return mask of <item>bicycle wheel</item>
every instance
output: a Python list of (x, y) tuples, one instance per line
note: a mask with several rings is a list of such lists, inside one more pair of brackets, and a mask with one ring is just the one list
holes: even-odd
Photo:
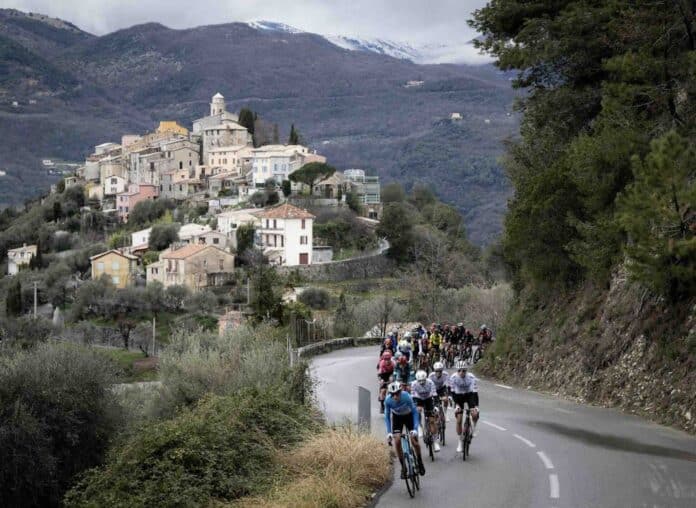
[(434, 451), (434, 438), (430, 433), (429, 426), (428, 424), (428, 428), (427, 443), (429, 455), (432, 461), (434, 462), (435, 458)]
[(446, 422), (446, 417), (444, 413), (444, 409), (443, 411), (440, 411), (439, 420), (439, 426), (440, 442), (441, 446), (445, 446), (445, 442)]
[(470, 427), (469, 422), (467, 417), (464, 424), (464, 428), (462, 430), (462, 437), (461, 435), (462, 443), (462, 451), (463, 461), (466, 461), (467, 456), (468, 452), (468, 436), (470, 431)]
[(417, 470), (415, 466), (416, 466), (416, 458), (414, 453), (412, 450), (412, 459), (414, 467), (413, 470), (414, 475), (413, 476), (413, 483), (417, 491), (420, 489), (420, 474)]
[(407, 490), (410, 497), (413, 498), (415, 495), (416, 488), (413, 479), (415, 471), (414, 470), (414, 466), (412, 458), (412, 452), (407, 438), (402, 438), (402, 449), (404, 460), (404, 464), (406, 468), (406, 477), (404, 480), (406, 484)]

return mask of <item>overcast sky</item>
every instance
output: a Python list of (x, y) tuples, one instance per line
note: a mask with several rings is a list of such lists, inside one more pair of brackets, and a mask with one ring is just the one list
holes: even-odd
[(0, 6), (40, 13), (67, 20), (87, 31), (99, 35), (137, 24), (155, 21), (172, 28), (181, 28), (238, 21), (268, 20), (282, 22), (306, 31), (334, 35), (355, 35), (363, 37), (378, 37), (417, 44), (452, 41), (461, 42), (473, 38), (474, 34), (466, 22), (473, 10), (485, 4), (487, 0), (193, 0), (0, 0)]

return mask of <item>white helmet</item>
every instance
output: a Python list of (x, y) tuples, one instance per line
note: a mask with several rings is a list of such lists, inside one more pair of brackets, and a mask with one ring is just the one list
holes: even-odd
[(482, 330), (487, 329), (487, 328), (486, 324), (482, 324), (484, 325), (481, 325), (480, 329)]
[(398, 360), (402, 355), (403, 357), (403, 353), (401, 351), (397, 351), (395, 357)]
[(410, 337), (412, 336), (411, 332), (407, 332), (403, 334), (403, 338), (406, 339), (412, 338)]
[(444, 364), (441, 362), (436, 362), (433, 367), (435, 371), (443, 371), (444, 369)]
[(458, 370), (467, 370), (468, 368), (468, 364), (467, 362), (463, 360), (459, 360), (456, 366)]
[(423, 383), (425, 382), (427, 378), (427, 374), (426, 371), (422, 370), (418, 370), (416, 373), (415, 377), (417, 382)]
[(394, 381), (388, 385), (388, 393), (390, 394), (394, 394), (400, 392), (402, 388), (401, 383)]

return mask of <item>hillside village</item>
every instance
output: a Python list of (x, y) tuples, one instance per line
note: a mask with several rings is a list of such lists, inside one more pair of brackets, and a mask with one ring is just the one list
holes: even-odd
[[(157, 200), (206, 210), (198, 222), (182, 223), (173, 242), (154, 259), (143, 259), (146, 253), (158, 250), (149, 248), (151, 227), (130, 233), (130, 242), (91, 256), (91, 273), (93, 280), (105, 275), (119, 288), (157, 281), (167, 286), (184, 285), (193, 290), (226, 283), (234, 272), (238, 228), (246, 226), (254, 229), (253, 245), (259, 247), (272, 265), (291, 266), (330, 262), (333, 256), (332, 245), (316, 245), (313, 230), (315, 216), (303, 207), (308, 204), (324, 207), (349, 207), (364, 217), (372, 228), (381, 214), (379, 177), (367, 175), (357, 168), (339, 172), (328, 166), (326, 158), (300, 144), (269, 144), (255, 147), (252, 133), (240, 123), (239, 116), (227, 110), (224, 95), (217, 93), (211, 98), (209, 114), (194, 121), (191, 130), (174, 121), (161, 121), (155, 131), (141, 135), (124, 133), (119, 143), (107, 142), (97, 145), (75, 173), (64, 178), (62, 190), (80, 185), (85, 194), (83, 213), (93, 209), (111, 217), (115, 223), (127, 225), (131, 214), (140, 202)], [(28, 266), (37, 251), (37, 245), (24, 245), (8, 251), (8, 274), (15, 274), (22, 266)], [(324, 172), (307, 180), (294, 177), (313, 164)], [(58, 185), (53, 185), (52, 192), (58, 192)]]

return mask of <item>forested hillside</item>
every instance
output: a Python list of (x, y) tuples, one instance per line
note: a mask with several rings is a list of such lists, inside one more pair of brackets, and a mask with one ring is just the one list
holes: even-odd
[(499, 338), (496, 354), (487, 366), (491, 372), (598, 402), (625, 406), (690, 429), (695, 430), (696, 336), (696, 136), (696, 3), (680, 0), (661, 2), (615, 0), (531, 3), (519, 0), (494, 0), (476, 13), (472, 25), (489, 36), (479, 44), (498, 58), (499, 68), (519, 70), (515, 86), (529, 92), (522, 105), (521, 140), (509, 148), (505, 165), (515, 190), (504, 227), (504, 255), (512, 269), (517, 296), (516, 306)]
[[(208, 112), (210, 97), (219, 90), (232, 111), (248, 106), (269, 122), (278, 123), (281, 139), (287, 139), (291, 123), (298, 128), (303, 142), (327, 156), (340, 169), (357, 167), (403, 183), (410, 189), (416, 182), (424, 182), (464, 213), (471, 239), (482, 245), (499, 234), (509, 188), (497, 161), (502, 152), (501, 141), (516, 134), (518, 120), (510, 114), (514, 94), (505, 75), (490, 66), (422, 65), (377, 54), (343, 49), (314, 34), (256, 29), (246, 24), (234, 23), (175, 30), (152, 22), (96, 37), (67, 23), (9, 10), (0, 11), (0, 163), (9, 176), (0, 180), (0, 205), (17, 204), (52, 181), (39, 166), (43, 158), (81, 161), (97, 143), (120, 140), (121, 133), (153, 131), (159, 120), (177, 120), (186, 125)], [(455, 111), (464, 117), (456, 126), (443, 123)], [(423, 85), (407, 87), (408, 81), (421, 80)]]

